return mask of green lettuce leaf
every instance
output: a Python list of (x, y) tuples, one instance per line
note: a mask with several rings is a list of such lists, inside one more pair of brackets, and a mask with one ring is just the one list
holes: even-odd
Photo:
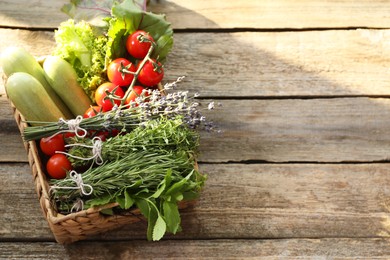
[(157, 46), (152, 55), (152, 58), (158, 58), (160, 62), (164, 62), (173, 45), (173, 31), (170, 23), (166, 21), (165, 16), (144, 11), (136, 1), (132, 0), (124, 0), (123, 2), (113, 6), (112, 11), (112, 17), (109, 22), (109, 26), (108, 35), (110, 39), (108, 45), (107, 55), (110, 60), (121, 57), (126, 57), (126, 51), (123, 47), (128, 36), (136, 30), (143, 30), (149, 33), (156, 42)]
[(56, 44), (53, 54), (67, 60), (75, 70), (78, 76), (78, 81), (91, 100), (94, 101), (94, 92), (98, 86), (107, 80), (105, 72), (106, 60), (107, 36), (95, 35), (90, 24), (85, 21), (76, 22), (72, 19), (69, 20), (62, 22), (56, 31), (54, 36)]

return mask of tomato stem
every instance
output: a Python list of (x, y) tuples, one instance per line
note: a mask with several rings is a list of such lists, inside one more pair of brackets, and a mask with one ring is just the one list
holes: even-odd
[[(151, 54), (152, 54), (156, 44), (152, 41), (151, 40), (151, 45), (146, 56), (145, 57), (141, 62), (138, 67), (136, 72), (132, 72), (132, 73), (134, 76), (134, 77), (130, 85), (126, 91), (124, 96), (121, 100), (121, 107), (123, 106), (126, 100), (130, 94), (133, 89), (138, 78), (138, 76), (141, 70), (144, 66), (147, 61), (149, 61)], [(143, 38), (145, 38), (144, 36)]]

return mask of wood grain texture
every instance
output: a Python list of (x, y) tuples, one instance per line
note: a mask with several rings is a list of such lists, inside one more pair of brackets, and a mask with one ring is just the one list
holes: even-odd
[[(207, 162), (228, 162), (253, 161), (286, 162), (365, 162), (389, 160), (389, 152), (390, 138), (388, 131), (390, 122), (383, 119), (390, 117), (390, 100), (382, 98), (335, 98), (333, 99), (299, 99), (265, 100), (215, 100), (223, 105), (212, 111), (203, 111), (206, 116), (217, 124), (222, 133), (215, 133), (201, 132), (200, 161)], [(3, 144), (10, 149), (6, 150), (0, 149), (0, 162), (5, 160), (1, 158), (13, 158), (18, 162), (25, 153), (20, 139), (16, 141), (6, 137)], [(0, 133), (17, 136), (19, 131), (13, 126), (12, 114), (0, 114)], [(203, 107), (207, 105), (207, 101), (203, 101)]]
[[(387, 43), (390, 39), (390, 30), (352, 30), (348, 31), (323, 31), (264, 33), (249, 32), (245, 33), (176, 33), (174, 47), (165, 65), (165, 82), (170, 82), (181, 76), (186, 76), (186, 80), (179, 87), (205, 96), (212, 97), (300, 97), (335, 96), (390, 95), (390, 60), (383, 57), (390, 56), (390, 48)], [(47, 55), (51, 53), (55, 45), (52, 32), (48, 32), (0, 29), (0, 53), (13, 44), (24, 47), (35, 56)]]
[(47, 242), (0, 243), (0, 258), (24, 258), (28, 255), (29, 259), (58, 259), (62, 260), (75, 259), (115, 260), (140, 259), (257, 259), (370, 259), (388, 259), (390, 252), (389, 246), (390, 240), (370, 238), (366, 239), (351, 239), (339, 238), (335, 239), (300, 239), (252, 240), (173, 240), (154, 243), (141, 241), (86, 242), (65, 246)]
[[(280, 165), (270, 164), (200, 164), (200, 170), (208, 175), (206, 186), (195, 206), (182, 212), (182, 223), (183, 231), (174, 236), (168, 235), (165, 239), (223, 239), (306, 238), (324, 238), (347, 237), (351, 238), (378, 237), (390, 238), (390, 191), (387, 186), (390, 181), (388, 164), (335, 165), (331, 164), (284, 164)], [(3, 221), (0, 230), (0, 241), (19, 240), (39, 240), (55, 241), (40, 210), (27, 164), (2, 164), (0, 171), (0, 178), (5, 182), (0, 192), (0, 216), (11, 221)], [(145, 239), (146, 223), (141, 222), (92, 238), (99, 240)]]
[[(148, 10), (158, 13), (166, 14), (168, 20), (175, 29), (195, 29), (204, 28), (208, 29), (233, 28), (281, 29), (288, 28), (338, 28), (361, 27), (390, 28), (390, 5), (385, 1), (346, 1), (322, 1), (316, 0), (294, 1), (279, 0), (275, 1), (259, 0), (220, 1), (211, 2), (207, 0), (174, 0), (164, 1), (152, 1)], [(69, 18), (59, 10), (66, 3), (70, 2), (66, 0), (49, 1), (39, 0), (21, 0), (17, 1), (3, 0), (0, 6), (0, 20), (2, 20), (2, 26), (34, 28), (56, 28), (59, 23)]]

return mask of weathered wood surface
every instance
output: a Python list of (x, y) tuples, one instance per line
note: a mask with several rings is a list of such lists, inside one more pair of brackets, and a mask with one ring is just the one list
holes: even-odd
[(339, 238), (341, 239), (290, 239), (268, 240), (190, 240), (178, 240), (164, 241), (157, 243), (150, 243), (138, 240), (132, 241), (94, 242), (84, 242), (76, 245), (62, 246), (46, 242), (0, 243), (0, 258), (24, 258), (29, 255), (29, 259), (57, 259), (61, 260), (76, 259), (102, 259), (106, 260), (149, 259), (260, 259), (373, 259), (387, 259), (390, 252), (389, 239), (377, 239), (373, 238), (357, 239)]
[[(182, 221), (183, 231), (174, 236), (168, 236), (164, 239), (224, 239), (237, 238), (241, 239), (288, 238), (377, 237), (390, 237), (390, 191), (388, 187), (390, 176), (387, 164), (271, 164), (200, 164), (200, 170), (208, 174), (207, 184), (197, 204), (182, 213)], [(41, 213), (27, 164), (17, 163), (0, 168), (0, 177), (4, 183), (0, 193), (0, 216), (11, 221), (3, 221), (0, 231), (0, 240), (43, 240), (52, 241), (53, 237)], [(145, 239), (146, 223), (139, 223), (93, 238), (100, 240)]]
[[(366, 1), (362, 0), (356, 1), (322, 1), (316, 0), (294, 1), (276, 0), (272, 1), (260, 0), (221, 1), (197, 0), (180, 0), (172, 1), (161, 0), (159, 1), (152, 1), (149, 10), (159, 13), (164, 13), (175, 29), (198, 29), (243, 28), (248, 29), (325, 28), (339, 28), (362, 27), (387, 28), (390, 26), (390, 4), (386, 1)], [(49, 1), (35, 0), (2, 0), (0, 7), (0, 18), (2, 26), (36, 28), (55, 28), (64, 20), (69, 18), (64, 14), (57, 11), (64, 5), (70, 1), (64, 0)]]
[[(218, 107), (211, 112), (205, 111), (205, 114), (217, 124), (222, 133), (212, 133), (202, 132), (201, 151), (200, 162), (229, 162), (252, 161), (285, 162), (375, 162), (389, 159), (390, 136), (388, 132), (390, 121), (383, 118), (390, 117), (390, 100), (385, 98), (363, 98), (302, 99), (274, 100), (220, 100), (222, 107)], [(16, 139), (7, 138), (2, 142), (11, 149), (0, 150), (0, 161), (26, 161), (23, 144), (9, 110), (7, 108), (6, 113), (0, 115), (1, 129), (0, 135), (9, 131)]]
[[(166, 81), (172, 81), (181, 76), (187, 76), (187, 80), (179, 86), (192, 92), (199, 92), (202, 96), (215, 97), (264, 97), (307, 96), (311, 97), (326, 96), (359, 96), (363, 95), (378, 96), (389, 95), (390, 77), (390, 60), (384, 57), (390, 56), (390, 49), (386, 43), (390, 41), (390, 30), (355, 30), (345, 31), (332, 30), (328, 31), (280, 32), (206, 33), (176, 33), (174, 48), (168, 59), (166, 66)], [(52, 32), (0, 29), (3, 40), (0, 43), (0, 53), (9, 45), (16, 45), (24, 47), (34, 55), (38, 56), (50, 54), (55, 45)]]
[[(212, 98), (224, 105), (217, 110), (207, 114), (218, 123), (223, 131), (220, 135), (202, 134), (202, 153), (200, 169), (210, 175), (204, 191), (197, 205), (182, 213), (183, 231), (175, 236), (168, 236), (158, 243), (145, 242), (145, 224), (141, 223), (93, 237), (86, 241), (67, 246), (57, 244), (40, 210), (22, 142), (2, 85), (0, 83), (0, 180), (0, 258), (59, 259), (91, 258), (96, 259), (200, 258), (331, 259), (389, 259), (390, 215), (390, 177), (388, 167), (389, 153), (390, 79), (389, 70), (390, 4), (385, 1), (240, 1), (172, 0), (152, 2), (150, 10), (165, 13), (176, 30), (174, 49), (166, 65), (167, 81), (183, 75), (187, 77), (181, 88), (194, 92), (198, 91), (206, 98)], [(54, 45), (52, 30), (67, 17), (57, 10), (67, 1), (20, 0), (14, 1), (4, 0), (0, 6), (0, 53), (9, 45), (22, 46), (36, 56), (49, 54)]]

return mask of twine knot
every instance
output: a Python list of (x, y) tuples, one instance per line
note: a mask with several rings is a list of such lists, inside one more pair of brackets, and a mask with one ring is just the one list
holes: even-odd
[(90, 148), (92, 149), (92, 156), (87, 158), (78, 156), (65, 152), (60, 151), (56, 151), (56, 153), (61, 153), (66, 155), (66, 156), (85, 161), (94, 160), (95, 163), (99, 165), (103, 164), (103, 159), (101, 154), (102, 150), (102, 144), (103, 144), (102, 140), (98, 137), (94, 137), (92, 140), (92, 145), (88, 145), (77, 143), (73, 144), (69, 144), (64, 147), (68, 148), (67, 147), (77, 146), (81, 147)]
[[(82, 179), (82, 175), (77, 173), (76, 171), (72, 170), (69, 174), (70, 179), (76, 184), (76, 187), (72, 186), (53, 186), (49, 189), (51, 190), (60, 189), (70, 189), (79, 190), (81, 194), (86, 196), (91, 195), (93, 191), (93, 187), (91, 185), (87, 184), (84, 183)], [(88, 189), (89, 191), (86, 190)]]
[[(68, 129), (69, 130), (63, 130), (59, 132), (69, 132), (74, 133), (77, 137), (82, 138), (86, 137), (87, 133), (88, 134), (87, 130), (84, 129), (80, 127), (80, 124), (83, 119), (84, 118), (80, 115), (75, 118), (76, 119), (65, 120), (62, 118), (59, 119), (59, 121), (62, 125), (63, 124), (67, 125)], [(82, 134), (79, 134), (79, 132), (82, 132)]]

